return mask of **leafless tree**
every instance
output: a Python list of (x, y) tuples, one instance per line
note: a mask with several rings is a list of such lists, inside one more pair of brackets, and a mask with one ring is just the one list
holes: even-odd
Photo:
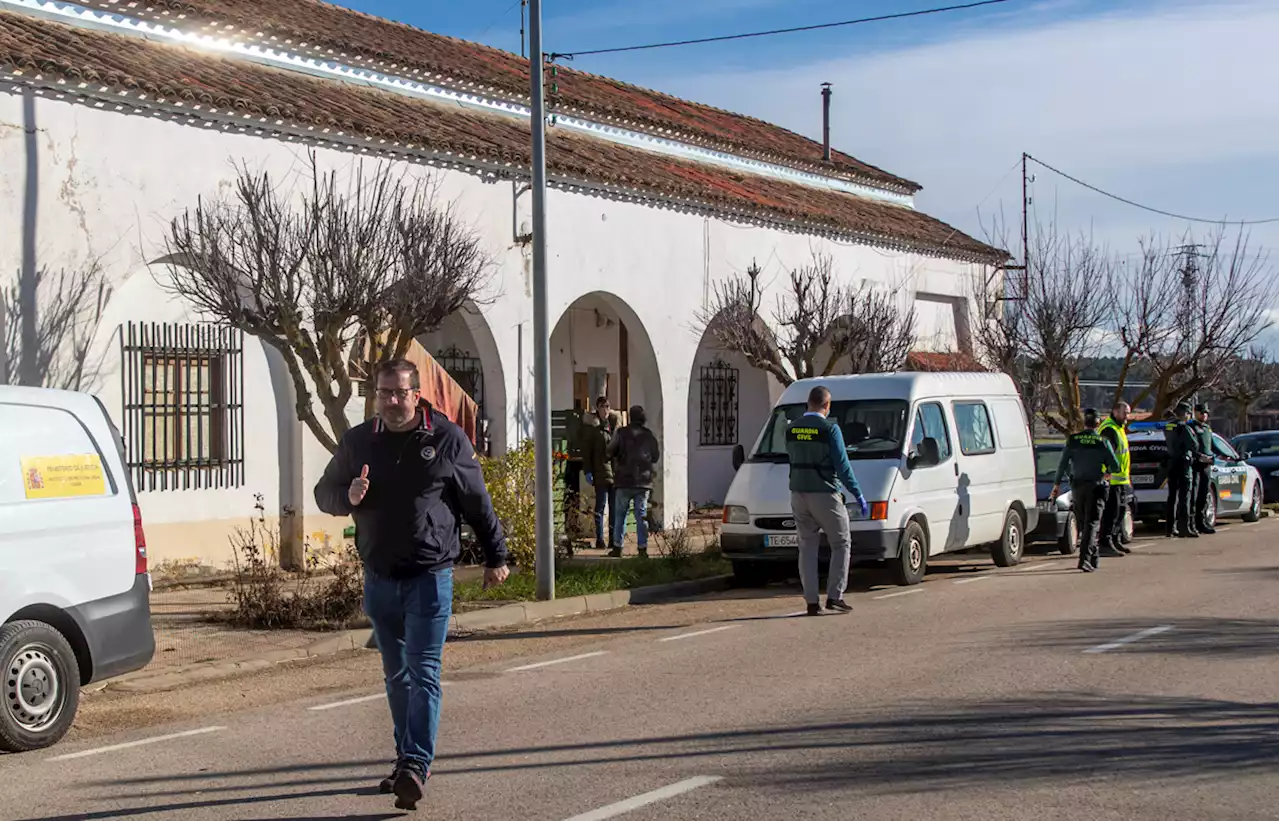
[[(43, 266), (34, 271), (34, 281), (27, 290), (22, 287), (21, 276), (0, 291), (0, 309), (3, 313), (3, 355), (0, 359), (0, 384), (16, 384), (74, 390), (87, 389), (96, 377), (99, 363), (91, 361), (91, 342), (112, 291), (98, 259), (92, 259), (82, 266), (53, 272)], [(23, 300), (24, 289), (34, 296), (33, 300)]]
[[(440, 207), (432, 180), (407, 179), (382, 162), (368, 175), (360, 162), (344, 187), (335, 172), (320, 173), (312, 153), (307, 186), (300, 192), (279, 189), (268, 175), (239, 166), (233, 196), (212, 202), (202, 200), (170, 224), (162, 286), (195, 306), (202, 313), (258, 337), (282, 355), (297, 393), (296, 415), (331, 452), (350, 425), (346, 413), (356, 379), (366, 379), (378, 363), (405, 355), (416, 337), (437, 328), (444, 319), (478, 297), (487, 284), (492, 265), (477, 236), (449, 206)], [(373, 391), (367, 392), (366, 409), (372, 411)], [(316, 415), (316, 399), (324, 417)]]
[(1022, 387), (1025, 404), (1049, 426), (1062, 433), (1077, 431), (1082, 424), (1080, 401), (1080, 373), (1083, 366), (1098, 354), (1108, 339), (1112, 286), (1116, 273), (1116, 263), (1107, 250), (1085, 235), (1065, 236), (1053, 224), (1036, 226), (1030, 239), (1026, 271), (1010, 273), (1009, 279), (975, 282), (976, 293), (984, 310), (984, 318), (974, 334), (976, 350), (986, 365), (1009, 374)]
[(1132, 363), (1143, 363), (1152, 377), (1134, 403), (1152, 402), (1154, 415), (1160, 416), (1177, 403), (1216, 386), (1269, 326), (1268, 309), (1275, 304), (1276, 269), (1265, 252), (1251, 248), (1243, 230), (1232, 239), (1221, 229), (1208, 236), (1203, 243), (1195, 243), (1189, 235), (1179, 246), (1145, 240), (1137, 272), (1117, 282), (1115, 324), (1126, 362), (1117, 396)]
[(787, 291), (778, 297), (771, 319), (780, 332), (775, 336), (761, 314), (763, 291), (760, 268), (753, 262), (745, 274), (716, 283), (710, 305), (698, 315), (697, 332), (710, 335), (719, 347), (741, 354), (752, 366), (772, 374), (783, 386), (799, 379), (843, 373), (876, 372), (899, 369), (914, 341), (915, 311), (900, 311), (893, 292), (880, 291), (865, 283), (854, 289), (840, 284), (831, 257), (816, 253), (809, 264), (789, 272)]
[(1244, 432), (1249, 429), (1248, 416), (1264, 398), (1275, 393), (1280, 385), (1280, 364), (1260, 346), (1255, 345), (1250, 348), (1247, 354), (1229, 358), (1216, 388), (1216, 395), (1230, 404), (1235, 413), (1236, 432)]

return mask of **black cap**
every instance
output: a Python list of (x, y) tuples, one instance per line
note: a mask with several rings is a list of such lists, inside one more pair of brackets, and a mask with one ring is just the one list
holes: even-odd
[(1091, 426), (1097, 424), (1099, 418), (1096, 409), (1090, 408), (1086, 408), (1083, 413), (1085, 423)]
[(1192, 407), (1190, 403), (1184, 401), (1184, 402), (1179, 402), (1174, 411), (1179, 415), (1184, 414), (1192, 413)]
[(1205, 413), (1209, 413), (1210, 411), (1208, 405), (1205, 403), (1200, 403), (1195, 405), (1194, 410), (1198, 413), (1202, 412)]

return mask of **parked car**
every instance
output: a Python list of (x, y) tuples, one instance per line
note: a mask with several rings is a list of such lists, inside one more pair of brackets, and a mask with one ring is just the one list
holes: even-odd
[(1260, 473), (1262, 480), (1264, 502), (1270, 504), (1280, 501), (1280, 439), (1280, 431), (1262, 431), (1238, 435), (1231, 440), (1230, 444), (1244, 459)]
[[(1212, 503), (1208, 507), (1208, 517), (1211, 524), (1219, 519), (1239, 517), (1248, 522), (1256, 521), (1260, 518), (1263, 501), (1262, 478), (1257, 468), (1248, 464), (1221, 435), (1214, 433), (1212, 439), (1214, 462), (1210, 472), (1211, 482), (1208, 492)], [(1137, 517), (1152, 527), (1164, 521), (1168, 479), (1167, 451), (1163, 422), (1133, 422), (1130, 427), (1131, 475), (1134, 488)]]
[[(1029, 542), (1056, 542), (1061, 553), (1068, 555), (1076, 553), (1078, 549), (1079, 528), (1077, 518), (1071, 507), (1072, 499), (1069, 476), (1063, 479), (1062, 492), (1056, 501), (1050, 501), (1054, 480), (1065, 446), (1064, 442), (1038, 443), (1034, 447), (1036, 463), (1037, 503), (1040, 511), (1039, 524), (1030, 535)], [(1130, 502), (1125, 508), (1120, 540), (1126, 544), (1133, 540), (1134, 520), (1131, 494)]]
[(726, 496), (721, 537), (722, 553), (733, 562), (735, 576), (753, 584), (771, 577), (774, 567), (795, 567), (798, 541), (788, 487), (789, 468), (784, 436), (791, 423), (805, 412), (808, 391), (820, 383), (832, 392), (831, 418), (840, 425), (853, 470), (870, 508), (867, 520), (851, 513), (852, 559), (887, 562), (899, 584), (916, 584), (923, 578), (930, 555), (988, 545), (996, 565), (1009, 566), (1021, 561), (1026, 533), (1037, 526), (1034, 459), (1026, 414), (1012, 379), (1002, 374), (948, 373), (860, 374), (798, 381), (786, 388), (747, 457), (741, 446), (734, 451), (735, 477)]
[(19, 752), (51, 746), (63, 737), (75, 718), (81, 686), (141, 668), (151, 661), (155, 646), (149, 611), (151, 584), (140, 512), (123, 456), (122, 441), (101, 404), (94, 396), (75, 392), (0, 386), (0, 671), (0, 750)]

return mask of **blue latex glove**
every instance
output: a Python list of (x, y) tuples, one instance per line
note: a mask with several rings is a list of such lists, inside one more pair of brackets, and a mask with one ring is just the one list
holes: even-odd
[(591, 472), (586, 472), (586, 480), (589, 484), (594, 486), (593, 475)]
[(867, 519), (869, 515), (869, 506), (864, 497), (858, 496), (855, 501), (859, 506), (862, 519)]

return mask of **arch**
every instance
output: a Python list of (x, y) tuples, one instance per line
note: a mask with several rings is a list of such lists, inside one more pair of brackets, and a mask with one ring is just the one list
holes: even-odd
[(722, 504), (735, 474), (732, 462), (733, 447), (740, 444), (749, 452), (783, 387), (774, 376), (752, 365), (742, 354), (726, 349), (718, 342), (714, 329), (721, 317), (718, 313), (701, 333), (690, 367), (688, 400), (687, 449), (688, 496), (690, 505)]
[(507, 401), (505, 376), (499, 348), (491, 329), (479, 305), (469, 298), (461, 310), (447, 317), (438, 329), (418, 337), (418, 341), (479, 405), (481, 418), (485, 423), (490, 455), (501, 455), (507, 449)]
[[(586, 414), (593, 410), (595, 397), (604, 393), (615, 409), (624, 413), (634, 404), (645, 408), (647, 425), (662, 444), (664, 440), (664, 395), (656, 352), (645, 324), (625, 300), (608, 291), (593, 291), (579, 296), (568, 305), (557, 319), (550, 337), (551, 400), (554, 435), (564, 440)], [(663, 479), (664, 465), (659, 463), (650, 504), (650, 522), (664, 522), (668, 499)]]

